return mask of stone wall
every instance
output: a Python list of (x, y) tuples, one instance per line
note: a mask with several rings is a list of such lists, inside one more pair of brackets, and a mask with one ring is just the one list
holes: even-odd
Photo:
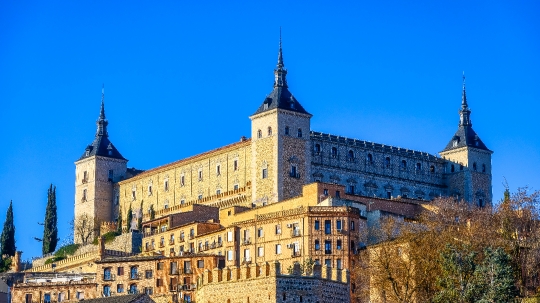
[(350, 302), (349, 293), (349, 280), (348, 271), (329, 268), (322, 269), (320, 265), (314, 265), (311, 275), (302, 275), (299, 262), (295, 264), (292, 275), (282, 275), (279, 261), (271, 263), (255, 264), (248, 266), (221, 269), (207, 270), (199, 280), (196, 296), (196, 302), (213, 303), (238, 303), (255, 302), (260, 303), (293, 302)]
[(16, 303), (23, 302), (39, 303), (43, 302), (46, 295), (50, 296), (50, 302), (59, 302), (59, 297), (63, 298), (62, 302), (78, 302), (82, 299), (89, 299), (96, 298), (96, 283), (94, 282), (80, 281), (82, 282), (69, 281), (71, 282), (53, 282), (31, 283), (25, 283), (15, 284), (12, 289), (12, 302)]

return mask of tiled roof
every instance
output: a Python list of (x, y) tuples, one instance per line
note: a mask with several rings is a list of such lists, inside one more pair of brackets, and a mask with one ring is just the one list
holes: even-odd
[(85, 299), (84, 302), (87, 303), (125, 303), (146, 302), (154, 302), (148, 295), (144, 294), (136, 294), (134, 295), (129, 295), (117, 296), (107, 297), (92, 299)]

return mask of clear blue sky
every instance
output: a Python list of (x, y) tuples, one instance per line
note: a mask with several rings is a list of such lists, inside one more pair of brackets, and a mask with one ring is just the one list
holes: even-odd
[(0, 151), (0, 225), (4, 220), (9, 201), (13, 199), (17, 247), (24, 251), (24, 259), (40, 254), (41, 246), (31, 238), (41, 235), (46, 202), (46, 190), (51, 182), (57, 186), (58, 211), (61, 239), (68, 234), (68, 222), (73, 216), (74, 192), (74, 163), (94, 138), (103, 82), (110, 138), (133, 167), (148, 169), (234, 142), (250, 134), (250, 116), (271, 90), (278, 49), (279, 26), (283, 28), (284, 59), (291, 91), (312, 115), (312, 130), (424, 151), (435, 154), (442, 150), (457, 129), (462, 70), (467, 74), (467, 91), (474, 129), (493, 152), (493, 191), (495, 200), (501, 199), (505, 177), (512, 190), (526, 185), (540, 190), (540, 72), (540, 2), (534, 1), (214, 1), (0, 1), (0, 112), (2, 147)]

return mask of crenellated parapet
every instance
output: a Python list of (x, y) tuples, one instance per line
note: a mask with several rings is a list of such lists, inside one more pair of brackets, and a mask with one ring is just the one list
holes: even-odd
[(203, 302), (233, 302), (240, 296), (252, 296), (252, 300), (259, 302), (276, 302), (285, 298), (290, 298), (296, 301), (301, 300), (305, 302), (326, 302), (330, 299), (334, 302), (349, 302), (349, 284), (350, 278), (348, 270), (327, 267), (323, 267), (319, 264), (314, 265), (308, 274), (302, 272), (300, 263), (295, 263), (290, 274), (282, 273), (280, 263), (276, 261), (262, 263), (246, 264), (239, 267), (228, 267), (221, 269), (206, 270), (198, 279), (197, 294), (197, 300)]

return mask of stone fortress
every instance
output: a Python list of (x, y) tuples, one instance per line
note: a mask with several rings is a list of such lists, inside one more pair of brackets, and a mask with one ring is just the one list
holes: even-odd
[[(375, 226), (381, 217), (389, 215), (413, 219), (431, 199), (442, 196), (451, 196), (479, 206), (492, 204), (491, 152), (472, 128), (464, 80), (458, 129), (446, 147), (437, 155), (313, 131), (310, 122), (311, 116), (289, 90), (280, 42), (273, 89), (251, 116), (251, 137), (210, 151), (145, 171), (127, 167), (127, 161), (109, 139), (103, 97), (94, 140), (75, 163), (75, 218), (82, 218), (99, 225), (101, 234), (115, 230), (119, 222), (124, 233), (107, 245), (100, 236), (98, 245), (78, 257), (53, 264), (34, 266), (29, 273), (46, 272), (93, 273), (95, 289), (86, 294), (86, 298), (145, 292), (157, 302), (313, 302), (326, 302), (331, 297), (337, 302), (355, 302), (354, 268), (358, 251), (369, 245), (368, 226)], [(34, 293), (17, 292), (19, 298), (42, 296), (47, 293), (36, 285), (21, 284), (19, 289), (32, 288)], [(83, 242), (75, 229), (75, 243)], [(126, 220), (130, 209), (133, 215), (131, 223)]]

